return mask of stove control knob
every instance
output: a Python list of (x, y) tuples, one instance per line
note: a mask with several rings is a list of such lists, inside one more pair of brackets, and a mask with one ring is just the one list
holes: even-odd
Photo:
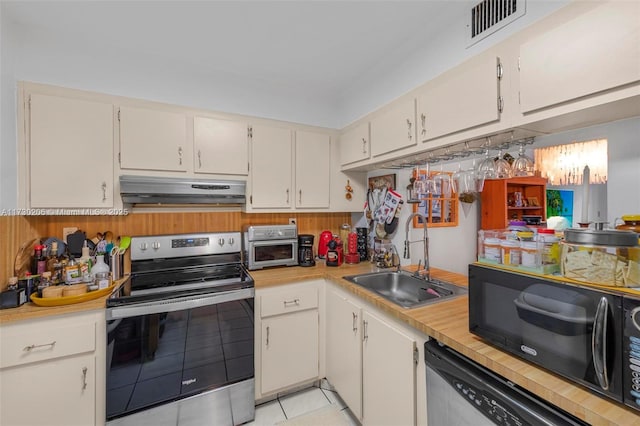
[(234, 243), (234, 238), (232, 237), (230, 237), (228, 241), (229, 246), (230, 245), (233, 245)]
[(225, 242), (224, 238), (219, 238), (218, 243), (221, 246), (223, 246)]
[(141, 251), (145, 251), (148, 247), (148, 244), (146, 243), (140, 243), (139, 247)]
[(157, 250), (158, 249), (160, 248), (160, 243), (156, 241), (156, 243), (155, 241), (152, 245), (153, 248)]

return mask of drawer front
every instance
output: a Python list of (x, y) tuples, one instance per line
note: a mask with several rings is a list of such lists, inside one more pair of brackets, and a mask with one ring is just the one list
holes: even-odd
[(316, 308), (318, 307), (318, 288), (314, 285), (312, 286), (297, 286), (293, 288), (282, 289), (262, 295), (261, 300), (261, 316), (264, 318), (270, 316), (283, 314)]
[(5, 325), (0, 328), (0, 368), (4, 368), (41, 361), (82, 353), (95, 351), (96, 343), (96, 321), (94, 316), (82, 316), (53, 319), (36, 320)]

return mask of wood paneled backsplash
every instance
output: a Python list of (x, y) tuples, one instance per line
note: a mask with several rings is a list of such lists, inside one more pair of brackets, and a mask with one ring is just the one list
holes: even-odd
[(131, 236), (179, 233), (240, 231), (244, 225), (279, 224), (287, 224), (289, 218), (296, 218), (299, 233), (316, 235), (316, 244), (318, 236), (323, 230), (328, 229), (337, 233), (342, 223), (350, 223), (352, 216), (348, 213), (304, 213), (250, 214), (239, 212), (190, 212), (186, 213), (136, 213), (123, 216), (8, 216), (0, 217), (0, 290), (5, 290), (8, 278), (13, 274), (13, 266), (16, 254), (22, 245), (34, 238), (54, 237), (62, 238), (63, 227), (76, 227), (85, 232), (89, 239), (99, 232), (111, 231), (114, 236), (127, 235)]

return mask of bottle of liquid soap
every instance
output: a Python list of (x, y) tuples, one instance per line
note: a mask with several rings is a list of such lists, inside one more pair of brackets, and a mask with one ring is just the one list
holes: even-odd
[(98, 253), (96, 257), (96, 262), (92, 269), (93, 275), (94, 273), (95, 285), (100, 289), (108, 288), (111, 284), (109, 269), (109, 267), (104, 261), (104, 253)]

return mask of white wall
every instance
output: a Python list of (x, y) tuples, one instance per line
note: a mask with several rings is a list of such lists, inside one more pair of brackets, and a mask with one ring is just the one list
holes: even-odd
[[(640, 133), (640, 118), (634, 118), (552, 135), (537, 137), (533, 147), (542, 147), (603, 138), (608, 139), (608, 185), (592, 185), (590, 196), (590, 212), (600, 212), (601, 217), (597, 220), (609, 221), (609, 226), (613, 227), (615, 219), (624, 214), (640, 214), (640, 143), (637, 138)], [(458, 227), (428, 228), (430, 259), (431, 266), (467, 275), (468, 264), (476, 260), (477, 234), (479, 227), (479, 201), (475, 201), (466, 214), (459, 203), (459, 223)], [(377, 170), (369, 173), (367, 177), (396, 173), (397, 187), (405, 200), (407, 196), (405, 188), (409, 181), (411, 169), (400, 170)], [(402, 257), (405, 238), (405, 222), (411, 211), (411, 205), (405, 204), (401, 213), (400, 224), (392, 239)], [(422, 244), (418, 242), (411, 245), (411, 261), (402, 259), (402, 264), (416, 264), (422, 255)], [(574, 204), (574, 216), (580, 217), (581, 201), (581, 191), (577, 190), (575, 195)], [(423, 234), (422, 228), (416, 229), (410, 226), (410, 241), (421, 239)], [(443, 171), (457, 171), (458, 162), (443, 165)], [(461, 163), (463, 170), (471, 167), (472, 159)], [(517, 150), (509, 151), (516, 158)], [(437, 165), (432, 170), (439, 170), (441, 166)], [(606, 189), (606, 194), (600, 193)]]
[[(457, 227), (428, 228), (429, 246), (429, 258), (430, 266), (466, 275), (468, 274), (468, 264), (474, 261), (476, 256), (476, 238), (479, 225), (479, 201), (476, 201), (464, 209), (462, 203), (458, 202), (459, 222)], [(409, 241), (416, 241), (411, 244), (411, 259), (401, 259), (401, 265), (417, 264), (423, 255), (423, 245), (421, 241), (424, 234), (423, 227), (415, 228), (410, 224), (409, 229)], [(408, 218), (413, 211), (413, 205), (405, 203), (402, 209), (398, 228), (391, 238), (392, 242), (396, 247), (401, 257), (403, 257), (406, 223)], [(367, 177), (396, 173), (397, 191), (407, 200), (406, 188), (412, 173), (411, 169), (403, 169), (399, 170), (380, 170), (370, 173)], [(455, 171), (458, 167), (458, 163), (443, 164), (442, 171)], [(462, 169), (471, 168), (472, 161), (460, 162)], [(434, 170), (440, 170), (440, 165), (437, 165)]]
[(517, 19), (495, 33), (471, 46), (467, 46), (466, 11), (478, 1), (450, 1), (449, 6), (457, 11), (450, 13), (458, 18), (454, 23), (444, 19), (440, 21), (439, 36), (429, 39), (425, 39), (421, 49), (407, 52), (399, 46), (392, 61), (383, 61), (372, 68), (367, 74), (358, 77), (349, 90), (344, 92), (339, 103), (340, 107), (340, 128), (388, 103), (392, 100), (463, 62), (467, 59), (478, 54), (564, 6), (569, 3), (569, 0), (528, 0), (524, 2), (526, 9), (525, 15)]
[(72, 38), (31, 29), (27, 30), (12, 25), (5, 13), (0, 16), (2, 31), (1, 69), (2, 80), (0, 121), (2, 125), (0, 145), (0, 163), (2, 180), (0, 184), (0, 208), (15, 208), (17, 203), (16, 102), (16, 82), (24, 80), (213, 110), (242, 114), (335, 128), (340, 128), (481, 51), (566, 4), (568, 0), (529, 1), (526, 14), (500, 31), (470, 48), (466, 47), (464, 37), (465, 31), (464, 12), (472, 2), (450, 2), (455, 11), (449, 16), (456, 16), (456, 23), (450, 24), (443, 19), (441, 36), (424, 42), (424, 47), (419, 51), (408, 51), (399, 46), (392, 58), (384, 57), (361, 76), (339, 98), (315, 96), (311, 99), (295, 90), (282, 86), (275, 86), (259, 79), (248, 80), (232, 74), (202, 72), (179, 62), (167, 63), (142, 52), (130, 53), (123, 50), (86, 45), (80, 33)]
[(14, 37), (6, 18), (6, 14), (2, 14), (0, 6), (0, 209), (15, 208), (17, 204), (17, 151), (16, 118), (17, 101), (16, 80), (14, 69)]
[[(640, 131), (640, 117), (628, 119), (561, 133), (536, 138), (535, 147), (551, 146), (603, 138), (608, 140), (608, 176), (606, 202), (606, 209), (603, 215), (603, 221), (608, 221), (612, 227), (614, 220), (626, 214), (640, 214), (640, 143), (639, 139)], [(593, 213), (597, 207), (590, 204), (590, 221)]]

